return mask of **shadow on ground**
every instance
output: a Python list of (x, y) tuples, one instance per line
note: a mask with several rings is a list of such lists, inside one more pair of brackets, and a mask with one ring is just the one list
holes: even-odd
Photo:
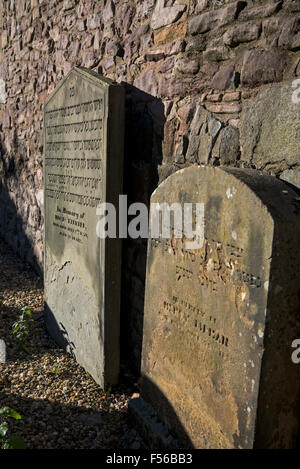
[(22, 420), (9, 419), (9, 437), (17, 435), (23, 437), (28, 449), (131, 449), (137, 449), (145, 447), (141, 439), (134, 430), (128, 425), (126, 409), (118, 411), (109, 409), (111, 398), (108, 397), (101, 411), (95, 411), (94, 409), (81, 406), (63, 405), (53, 400), (25, 398), (15, 394), (9, 394), (1, 389), (0, 394), (0, 406), (8, 406), (18, 411), (22, 415)]

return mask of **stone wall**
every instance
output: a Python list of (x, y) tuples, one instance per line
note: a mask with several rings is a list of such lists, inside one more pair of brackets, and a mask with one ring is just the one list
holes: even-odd
[[(300, 0), (250, 0), (244, 1), (222, 0), (139, 0), (1, 0), (0, 103), (1, 126), (0, 157), (0, 233), (19, 255), (39, 269), (42, 265), (43, 245), (43, 180), (42, 153), (43, 103), (62, 77), (75, 65), (85, 66), (124, 84), (126, 91), (126, 120), (125, 189), (130, 201), (148, 201), (151, 193), (160, 181), (179, 168), (196, 163), (258, 168), (300, 187), (300, 148), (299, 144), (300, 84), (295, 81), (300, 75)], [(128, 240), (124, 243), (123, 256), (122, 337), (123, 353), (137, 371), (139, 366), (143, 310), (146, 242), (142, 240)]]

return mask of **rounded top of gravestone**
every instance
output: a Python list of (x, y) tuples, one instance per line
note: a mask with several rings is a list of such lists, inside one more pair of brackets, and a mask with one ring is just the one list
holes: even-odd
[[(217, 186), (224, 188), (224, 198), (233, 201), (240, 197), (242, 191), (259, 200), (266, 208), (272, 217), (279, 217), (300, 224), (300, 197), (290, 186), (283, 181), (258, 170), (224, 167), (196, 166), (192, 166), (180, 170), (174, 173), (164, 180), (152, 194), (152, 198), (159, 197), (163, 192), (178, 188), (184, 179), (189, 181), (190, 192), (201, 191), (204, 182), (208, 183), (205, 186), (212, 195)], [(189, 202), (182, 197), (182, 202)], [(245, 210), (250, 207), (246, 205)], [(186, 194), (188, 199), (190, 195)]]

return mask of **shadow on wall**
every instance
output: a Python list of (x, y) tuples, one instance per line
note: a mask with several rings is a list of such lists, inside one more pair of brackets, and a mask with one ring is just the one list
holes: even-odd
[[(159, 180), (158, 167), (162, 162), (162, 143), (164, 136), (165, 113), (162, 101), (140, 90), (133, 86), (123, 82), (126, 94), (125, 121), (125, 144), (123, 193), (128, 195), (128, 206), (135, 202), (142, 202), (149, 208), (151, 194), (157, 186)], [(121, 360), (128, 363), (133, 372), (139, 374), (140, 370), (143, 329), (143, 319), (146, 265), (147, 239), (134, 239), (128, 238), (123, 241), (121, 312)]]
[[(14, 141), (15, 157), (9, 154), (4, 144), (0, 140), (0, 235), (23, 261), (31, 265), (41, 278), (43, 274), (42, 266), (38, 262), (34, 250), (34, 242), (36, 241), (28, 236), (24, 220), (21, 213), (21, 208), (24, 207), (24, 211), (23, 215), (28, 216), (27, 210), (34, 210), (35, 214), (38, 218), (37, 223), (43, 224), (42, 216), (38, 207), (30, 207), (25, 205), (23, 197), (23, 189), (20, 184), (22, 167), (24, 166), (26, 150), (25, 146), (20, 144), (15, 136)], [(23, 198), (22, 199), (17, 205), (17, 197)]]

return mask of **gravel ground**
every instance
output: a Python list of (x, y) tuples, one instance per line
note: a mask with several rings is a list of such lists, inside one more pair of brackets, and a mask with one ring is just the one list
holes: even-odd
[[(7, 406), (12, 407), (22, 415), (22, 419), (17, 421), (9, 420), (11, 436), (16, 434), (23, 437), (28, 448), (33, 449), (43, 448), (60, 449), (76, 448), (81, 449), (138, 449), (144, 447), (142, 440), (128, 422), (128, 400), (135, 393), (134, 378), (123, 369), (120, 386), (105, 393), (73, 358), (56, 347), (45, 331), (43, 315), (43, 286), (41, 281), (29, 266), (23, 264), (13, 253), (5, 243), (0, 240), (0, 338), (5, 340), (7, 348), (7, 364), (0, 364), (0, 407)], [(34, 312), (33, 328), (28, 341), (27, 352), (21, 349), (12, 333), (12, 325), (20, 315), (24, 306), (31, 308)]]

